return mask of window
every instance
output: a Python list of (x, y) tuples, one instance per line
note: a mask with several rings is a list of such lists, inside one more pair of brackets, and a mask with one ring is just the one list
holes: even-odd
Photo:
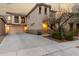
[(14, 17), (14, 22), (17, 23), (19, 23), (19, 17), (17, 16)]
[(47, 8), (45, 6), (45, 14), (47, 14)]
[(39, 14), (41, 14), (41, 7), (39, 7)]
[(25, 23), (25, 17), (21, 17), (22, 21), (21, 19), (21, 23)]

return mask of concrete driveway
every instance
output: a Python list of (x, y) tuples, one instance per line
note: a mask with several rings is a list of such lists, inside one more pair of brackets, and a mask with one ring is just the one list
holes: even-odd
[(0, 52), (2, 53), (3, 52), (7, 52), (19, 50), (24, 49), (29, 49), (43, 46), (56, 44), (58, 42), (52, 41), (50, 40), (38, 35), (34, 35), (23, 33), (21, 34), (17, 34), (7, 35), (2, 42), (0, 46)]
[(20, 34), (17, 34), (7, 35), (4, 39), (0, 45), (0, 55), (10, 55), (8, 56), (12, 55), (15, 56), (13, 55), (18, 56), (18, 55), (21, 56), (19, 55), (23, 56), (21, 55), (25, 56), (23, 55), (28, 56), (41, 56), (39, 55), (46, 56), (53, 56), (53, 55), (57, 56), (58, 55), (63, 56), (67, 56), (71, 55), (69, 56), (75, 55), (73, 56), (78, 55), (79, 55), (78, 51), (79, 53), (79, 49), (75, 47), (78, 46), (79, 46), (79, 40), (75, 41), (66, 42), (60, 43), (58, 43), (52, 40), (50, 40), (39, 35), (35, 35), (23, 33)]

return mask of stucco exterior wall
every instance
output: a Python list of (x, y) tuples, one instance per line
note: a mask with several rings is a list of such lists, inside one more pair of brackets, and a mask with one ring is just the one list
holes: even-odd
[[(48, 17), (49, 19), (49, 13), (50, 15), (49, 10), (49, 8), (47, 8), (47, 15), (45, 15), (44, 10), (45, 6), (41, 6), (41, 14), (39, 14), (39, 7), (36, 8), (27, 18), (27, 25), (29, 30), (42, 30), (42, 22), (43, 20), (47, 20)], [(29, 19), (29, 17), (30, 17), (30, 18)]]

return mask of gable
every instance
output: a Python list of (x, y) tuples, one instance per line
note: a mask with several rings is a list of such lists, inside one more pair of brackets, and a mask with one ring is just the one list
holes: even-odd
[(40, 4), (36, 4), (32, 9), (26, 16), (26, 17), (30, 15), (36, 8), (40, 6), (44, 6), (50, 8), (51, 10), (51, 6), (43, 3), (38, 3)]

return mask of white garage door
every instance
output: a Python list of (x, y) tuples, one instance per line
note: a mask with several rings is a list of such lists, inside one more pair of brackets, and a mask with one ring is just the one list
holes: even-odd
[(24, 26), (20, 26), (14, 25), (9, 25), (9, 34), (21, 33), (25, 32), (24, 31)]

